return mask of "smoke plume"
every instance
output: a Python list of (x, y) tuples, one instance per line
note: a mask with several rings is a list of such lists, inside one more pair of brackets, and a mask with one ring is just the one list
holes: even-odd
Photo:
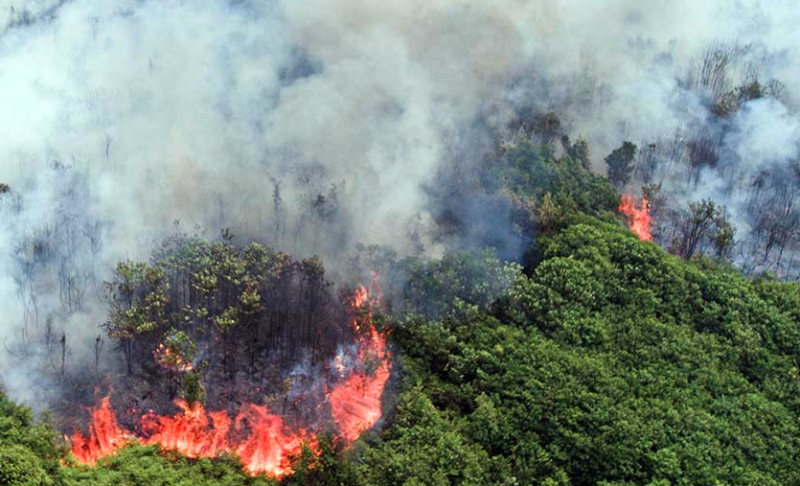
[[(621, 0), (600, 2), (503, 0), (481, 4), (459, 0), (348, 1), (164, 0), (5, 0), (0, 3), (0, 180), (11, 188), (1, 198), (0, 242), (0, 377), (13, 398), (37, 405), (46, 386), (32, 386), (23, 357), (38, 353), (53, 368), (89, 361), (104, 311), (101, 283), (120, 259), (146, 260), (150, 250), (163, 236), (178, 233), (256, 239), (297, 255), (322, 254), (327, 264), (357, 243), (390, 245), (402, 254), (440, 255), (452, 242), (436, 237), (441, 214), (457, 204), (459, 219), (475, 218), (479, 230), (467, 231), (465, 239), (496, 240), (497, 212), (482, 204), (460, 204), (442, 197), (453, 178), (489, 154), (497, 137), (513, 140), (512, 122), (525, 110), (558, 113), (565, 133), (587, 138), (597, 170), (603, 170), (601, 158), (625, 139), (645, 144), (702, 128), (716, 140), (728, 166), (754, 173), (758, 167), (798, 158), (796, 105), (799, 87), (800, 9), (794, 1), (705, 1), (648, 2)], [(722, 124), (708, 118), (710, 100), (754, 76), (781, 81), (781, 96), (748, 104)], [(741, 47), (724, 76), (711, 85), (698, 70), (704, 55), (718, 45)], [(707, 187), (744, 222), (743, 195), (714, 169), (702, 172)], [(696, 199), (695, 187), (680, 183), (681, 201)], [(679, 171), (661, 166), (663, 180), (677, 180)]]

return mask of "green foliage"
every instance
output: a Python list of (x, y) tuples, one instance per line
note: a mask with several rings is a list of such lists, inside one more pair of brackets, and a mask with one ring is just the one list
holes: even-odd
[(341, 446), (337, 444), (331, 436), (322, 434), (319, 438), (318, 448), (314, 451), (306, 447), (292, 464), (294, 473), (284, 478), (280, 481), (281, 486), (349, 486), (359, 484), (359, 478), (352, 464), (348, 461), (342, 460), (341, 456), (343, 452)]
[(407, 278), (403, 291), (404, 300), (403, 305), (406, 310), (432, 317), (438, 316), (452, 306), (456, 300), (486, 307), (497, 299), (512, 286), (521, 270), (518, 265), (511, 263), (503, 263), (489, 250), (480, 252), (449, 253), (439, 260), (407, 259), (400, 263), (400, 270)]
[(729, 91), (718, 96), (714, 104), (711, 108), (711, 112), (718, 117), (723, 118), (731, 116), (739, 111), (749, 101), (764, 98), (769, 98), (780, 99), (784, 96), (785, 90), (785, 86), (778, 81), (773, 79), (764, 84), (755, 79), (734, 88)]
[(579, 140), (567, 150), (567, 155), (559, 159), (555, 159), (549, 146), (535, 146), (529, 143), (521, 143), (489, 167), (487, 178), (498, 181), (502, 190), (511, 194), (518, 200), (521, 207), (536, 207), (541, 204), (546, 194), (550, 194), (551, 199), (565, 210), (575, 211), (604, 218), (606, 212), (615, 210), (618, 200), (618, 195), (605, 179), (594, 174), (588, 169), (588, 148), (583, 141)]
[(526, 142), (517, 146), (502, 157), (492, 169), (490, 176), (498, 178), (501, 186), (515, 195), (537, 200), (547, 192), (551, 192), (556, 189), (557, 181), (557, 175), (551, 162), (552, 154), (547, 146), (538, 147)]
[(429, 485), (434, 486), (487, 484), (492, 466), (488, 456), (480, 447), (473, 445), (460, 433), (457, 421), (447, 417), (433, 406), (429, 398), (419, 391), (411, 391), (404, 395), (398, 408), (394, 426), (380, 444), (368, 450), (362, 470), (366, 485)]
[(613, 219), (612, 214), (617, 208), (619, 196), (605, 179), (585, 169), (580, 160), (568, 157), (564, 157), (553, 163), (557, 176), (557, 181), (556, 189), (553, 193), (554, 201), (565, 211), (590, 215), (609, 221)]
[[(437, 415), (451, 418), (451, 423), (433, 422), (421, 438), (440, 430), (457, 434), (461, 444), (479, 458), (485, 472), (481, 484), (599, 484), (653, 485), (660, 484), (799, 484), (800, 474), (794, 466), (800, 459), (800, 384), (796, 359), (800, 344), (799, 287), (765, 280), (751, 282), (728, 269), (685, 263), (651, 244), (644, 243), (617, 226), (578, 216), (566, 230), (540, 241), (543, 259), (530, 276), (521, 276), (492, 314), (473, 306), (456, 306), (440, 323), (413, 319), (396, 329), (395, 337), (404, 353), (402, 363), (408, 388), (400, 402), (426, 396)], [(400, 463), (387, 452), (379, 458), (367, 455), (369, 471), (380, 470), (383, 462)], [(399, 416), (383, 440), (402, 432)], [(425, 457), (436, 457), (440, 450), (426, 450)], [(411, 448), (397, 443), (397, 453)]]
[[(367, 434), (348, 451), (328, 436), (320, 436), (318, 453), (306, 449), (293, 460), (296, 473), (279, 480), (282, 485), (511, 485), (584, 486), (800, 485), (800, 283), (780, 283), (768, 277), (749, 280), (715, 260), (676, 258), (652, 243), (643, 243), (612, 218), (618, 197), (606, 181), (587, 172), (588, 148), (564, 141), (566, 156), (556, 160), (549, 148), (520, 144), (492, 165), (486, 179), (502, 183), (496, 190), (513, 200), (541, 230), (536, 245), (537, 259), (525, 269), (500, 261), (490, 252), (449, 253), (439, 260), (391, 259), (404, 277), (399, 289), (405, 319), (393, 325), (393, 393), (387, 396), (383, 430)], [(243, 329), (258, 333), (289, 316), (284, 300), (302, 294), (304, 309), (323, 309), (324, 271), (317, 258), (298, 262), (256, 244), (243, 247), (181, 239), (164, 248), (151, 265), (123, 263), (109, 288), (115, 302), (108, 330), (120, 341), (162, 340), (187, 358), (195, 355), (195, 336), (214, 336), (222, 347), (259, 355), (249, 342), (233, 347)], [(92, 467), (58, 467), (59, 451), (47, 426), (34, 423), (30, 411), (0, 398), (0, 481), (8, 484), (121, 485), (260, 485), (279, 481), (246, 476), (233, 458), (191, 460), (150, 447), (132, 446)], [(692, 209), (685, 256), (696, 256), (703, 244), (722, 257), (733, 236), (723, 212), (703, 202)], [(637, 149), (627, 143), (606, 159), (619, 173), (611, 179), (622, 184)], [(203, 383), (195, 371), (183, 374), (181, 385), (186, 399), (203, 400)], [(312, 321), (311, 311), (295, 319)]]
[(546, 193), (542, 199), (538, 209), (538, 217), (539, 229), (542, 234), (551, 234), (559, 228), (563, 224), (564, 218), (562, 209), (555, 204), (551, 193)]
[(633, 168), (633, 164), (637, 151), (637, 145), (626, 141), (623, 145), (613, 151), (604, 159), (608, 167), (608, 178), (612, 185), (617, 188), (622, 188), (627, 184), (631, 177)]
[(184, 400), (191, 405), (197, 402), (204, 404), (206, 398), (205, 389), (200, 374), (193, 371), (185, 374), (182, 381), (182, 395)]
[(574, 143), (570, 142), (569, 138), (566, 135), (561, 138), (562, 145), (567, 155), (571, 158), (580, 162), (583, 168), (588, 171), (591, 170), (591, 159), (590, 150), (588, 142), (585, 138), (581, 137)]
[(43, 467), (42, 460), (29, 449), (23, 446), (14, 444), (16, 445), (0, 445), (0, 484), (8, 486), (48, 486), (53, 484), (52, 479)]
[(511, 221), (527, 243), (533, 242), (522, 257), (521, 262), (528, 268), (538, 260), (538, 249), (535, 242), (539, 235), (555, 232), (567, 225), (571, 214), (585, 214), (609, 221), (613, 220), (619, 197), (606, 178), (594, 174), (589, 167), (589, 147), (582, 138), (572, 145), (567, 138), (561, 138), (566, 154), (560, 158), (556, 158), (551, 147), (547, 144), (538, 146), (525, 142), (520, 143), (496, 159), (488, 161), (483, 174), (483, 189), (488, 193), (508, 200), (516, 210)]
[(204, 343), (215, 342), (214, 352), (204, 354), (204, 361), (194, 367), (201, 369), (205, 380), (210, 375), (218, 379), (232, 379), (240, 370), (252, 375), (257, 366), (275, 362), (271, 353), (284, 352), (291, 355), (303, 345), (319, 359), (337, 346), (336, 336), (341, 334), (334, 324), (329, 309), (332, 299), (321, 262), (315, 257), (296, 262), (287, 255), (256, 243), (238, 247), (227, 241), (213, 243), (196, 238), (178, 236), (166, 240), (149, 263), (131, 262), (120, 263), (106, 289), (111, 311), (105, 327), (124, 354), (129, 374), (145, 373), (169, 380), (171, 393), (174, 374), (188, 371), (198, 355), (198, 347)]
[(182, 369), (190, 365), (197, 355), (197, 344), (184, 332), (171, 329), (164, 338), (160, 346), (159, 360), (161, 364), (172, 369)]
[(56, 483), (51, 479), (57, 475), (58, 461), (64, 452), (56, 444), (55, 437), (46, 417), (35, 423), (31, 409), (13, 403), (0, 392), (0, 484), (17, 485), (48, 485)]
[(276, 481), (263, 476), (252, 478), (244, 473), (236, 460), (224, 458), (212, 460), (204, 458), (198, 459), (188, 459), (177, 454), (161, 452), (154, 446), (132, 445), (107, 458), (102, 459), (97, 467), (71, 467), (62, 469), (63, 482), (64, 486), (116, 486), (120, 485), (141, 486), (261, 486), (276, 485)]
[[(161, 317), (165, 298), (164, 293), (163, 274), (159, 269), (150, 267), (145, 264), (127, 261), (119, 263), (116, 270), (117, 279), (110, 283), (106, 283), (106, 290), (115, 305), (112, 309), (112, 318), (107, 324), (110, 336), (115, 339), (126, 340), (133, 339), (136, 335), (146, 333), (155, 329), (157, 320)], [(141, 289), (146, 287), (150, 290), (145, 294)]]

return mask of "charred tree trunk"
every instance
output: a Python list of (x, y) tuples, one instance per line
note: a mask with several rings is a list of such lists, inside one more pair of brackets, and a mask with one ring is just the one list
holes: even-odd
[(123, 343), (123, 350), (125, 357), (127, 374), (132, 376), (132, 339), (125, 339)]
[(99, 365), (100, 355), (102, 348), (103, 343), (102, 338), (99, 334), (96, 338), (95, 343), (94, 352), (95, 350), (95, 375), (99, 375)]
[(65, 332), (62, 332), (62, 336), (60, 340), (61, 348), (61, 374), (62, 379), (65, 375), (65, 371), (66, 351), (66, 336)]

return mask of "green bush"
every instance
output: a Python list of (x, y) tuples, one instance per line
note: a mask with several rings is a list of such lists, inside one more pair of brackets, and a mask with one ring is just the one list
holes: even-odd
[(53, 484), (53, 480), (45, 470), (41, 459), (34, 454), (30, 449), (20, 445), (14, 444), (10, 445), (0, 445), (0, 484), (7, 486), (48, 486)]

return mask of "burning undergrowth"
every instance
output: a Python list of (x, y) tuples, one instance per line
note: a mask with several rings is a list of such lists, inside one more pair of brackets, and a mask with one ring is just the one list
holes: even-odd
[(78, 417), (68, 409), (60, 410), (73, 457), (79, 463), (91, 465), (129, 443), (155, 444), (192, 458), (237, 455), (247, 473), (280, 476), (291, 471), (290, 460), (306, 447), (315, 450), (318, 433), (331, 433), (345, 448), (381, 420), (382, 396), (390, 375), (391, 361), (386, 334), (376, 323), (372, 312), (381, 305), (381, 291), (377, 281), (335, 294), (318, 259), (295, 261), (287, 255), (253, 243), (240, 249), (227, 243), (211, 243), (193, 239), (179, 238), (168, 241), (149, 264), (121, 262), (106, 290), (112, 311), (105, 327), (120, 349), (119, 372), (101, 379), (105, 384), (96, 390), (94, 404), (86, 404), (85, 413)]
[(622, 194), (620, 201), (620, 205), (618, 210), (624, 217), (629, 228), (643, 241), (652, 241), (652, 235), (651, 231), (652, 223), (650, 212), (649, 203), (645, 195), (637, 202), (635, 198), (629, 194)]

